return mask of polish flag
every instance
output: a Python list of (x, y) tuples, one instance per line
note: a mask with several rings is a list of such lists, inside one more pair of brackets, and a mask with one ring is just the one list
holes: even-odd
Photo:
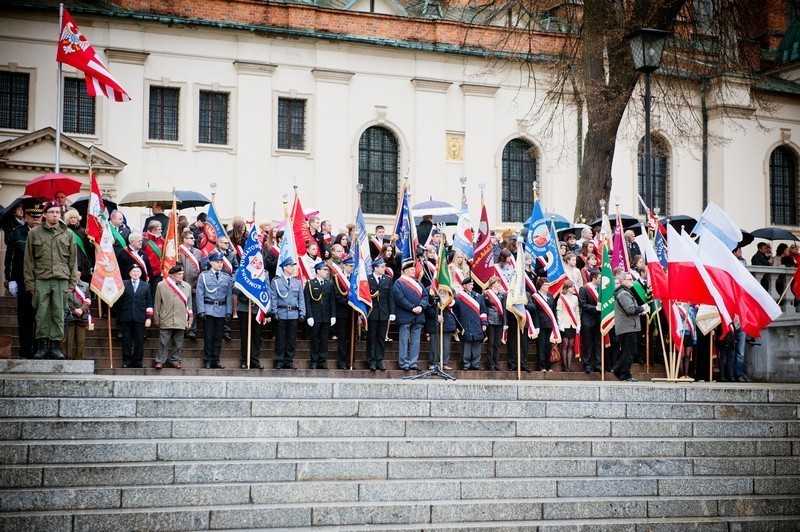
[(670, 300), (713, 305), (718, 308), (723, 323), (728, 329), (732, 322), (728, 307), (709, 274), (697, 255), (696, 246), (685, 232), (679, 234), (672, 226), (668, 226), (668, 286)]
[(667, 276), (649, 239), (646, 235), (643, 239), (643, 249), (648, 270), (651, 288), (654, 298), (659, 299), (670, 299), (668, 280)]
[(97, 243), (101, 242), (103, 231), (101, 219), (104, 215), (105, 209), (94, 172), (91, 172), (91, 189), (89, 199), (89, 205), (87, 211), (87, 226), (86, 230), (89, 237)]
[(760, 284), (734, 256), (724, 243), (711, 231), (707, 231), (702, 235), (698, 256), (721, 293), (724, 300), (730, 311), (738, 314), (743, 330), (752, 337), (759, 337), (761, 330), (782, 314), (780, 308)]

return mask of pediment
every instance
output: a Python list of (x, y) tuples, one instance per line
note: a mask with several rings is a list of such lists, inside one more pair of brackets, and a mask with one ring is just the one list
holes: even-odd
[[(47, 127), (40, 130), (0, 143), (0, 165), (5, 168), (20, 171), (28, 171), (41, 174), (55, 171), (55, 153), (56, 131), (51, 127)], [(105, 151), (94, 146), (87, 146), (62, 133), (61, 138), (61, 157), (60, 164), (62, 172), (68, 174), (88, 174), (90, 162), (93, 170), (97, 173), (117, 175), (127, 164)]]

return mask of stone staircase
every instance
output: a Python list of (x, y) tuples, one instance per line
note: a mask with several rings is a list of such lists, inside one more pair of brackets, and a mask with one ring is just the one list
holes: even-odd
[(333, 530), (708, 530), (800, 530), (800, 385), (647, 384), (580, 382), (405, 381), (301, 378), (65, 376), (3, 375), (0, 380), (0, 530), (122, 530), (285, 529), (317, 527)]

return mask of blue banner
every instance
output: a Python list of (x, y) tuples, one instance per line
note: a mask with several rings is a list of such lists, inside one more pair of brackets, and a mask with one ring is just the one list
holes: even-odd
[(555, 232), (551, 224), (544, 217), (539, 201), (536, 200), (527, 226), (528, 232), (525, 243), (526, 250), (535, 258), (543, 262), (547, 270), (547, 280), (552, 283), (564, 277), (565, 273), (558, 247)]
[(245, 243), (243, 255), (238, 269), (235, 275), (235, 285), (239, 290), (253, 301), (263, 312), (268, 313), (270, 306), (270, 294), (269, 277), (262, 252), (262, 247), (258, 237), (256, 225), (254, 224)]

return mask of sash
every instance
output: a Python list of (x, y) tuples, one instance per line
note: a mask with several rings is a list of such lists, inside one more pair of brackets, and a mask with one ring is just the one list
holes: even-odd
[(180, 299), (186, 309), (187, 313), (187, 321), (194, 316), (191, 308), (188, 304), (188, 299), (187, 297), (173, 280), (168, 276), (164, 281), (172, 292)]
[[(479, 303), (464, 290), (459, 290), (457, 294), (458, 299), (477, 315), (481, 318), (480, 308)], [(485, 319), (485, 316), (482, 317)]]
[(421, 298), (423, 294), (422, 288), (419, 285), (419, 284), (412, 279), (406, 276), (401, 276), (398, 280), (414, 291), (419, 298)]
[(450, 270), (452, 279), (453, 279), (460, 285), (465, 277), (464, 276), (461, 272), (461, 270), (453, 265), (454, 264), (450, 264)]
[(109, 224), (109, 226), (111, 230), (112, 235), (116, 241), (121, 247), (126, 248), (127, 244), (121, 234), (114, 226)]
[(158, 247), (154, 241), (149, 239), (145, 239), (145, 240), (152, 251), (155, 253), (159, 260), (161, 260), (162, 256), (162, 250)]
[(223, 264), (224, 268), (228, 271), (229, 274), (233, 275), (234, 271), (233, 270), (232, 264), (230, 262), (227, 258), (228, 257), (223, 256)]
[(244, 253), (243, 247), (237, 244), (234, 244), (234, 248), (240, 260)]
[(572, 323), (573, 327), (577, 328), (578, 325), (578, 321), (573, 311), (569, 302), (566, 297), (560, 298), (561, 304)]
[(76, 286), (74, 289), (74, 294), (77, 300), (80, 302), (81, 306), (86, 305), (87, 309), (85, 310), (87, 318), (89, 324), (93, 324), (93, 318), (90, 312), (91, 304), (91, 299), (87, 297), (81, 289)]
[(148, 281), (147, 269), (146, 265), (143, 259), (136, 253), (131, 251), (131, 250), (127, 245), (124, 249), (139, 266), (142, 271), (142, 275), (145, 281)]
[(550, 340), (554, 343), (561, 343), (561, 337), (556, 318), (547, 302), (540, 293), (536, 292), (532, 295), (532, 299), (538, 304), (541, 309), (547, 316), (551, 326)]
[(390, 278), (394, 279), (394, 273), (392, 269), (388, 266), (386, 266), (386, 273)]
[(495, 294), (493, 290), (486, 290), (484, 293), (490, 301), (492, 305), (495, 309), (500, 317), (503, 317), (504, 313), (504, 309), (499, 297)]
[(527, 272), (522, 272), (524, 273), (524, 277), (525, 283), (527, 290), (531, 293), (535, 293), (536, 291), (535, 286), (530, 278), (527, 274)]
[[(349, 294), (350, 289), (350, 285), (349, 281), (347, 277), (342, 270), (332, 259), (329, 263), (330, 268), (333, 272), (336, 283), (337, 289), (342, 296)], [(343, 291), (341, 287), (345, 287)]]
[(375, 237), (372, 237), (371, 241), (376, 248), (378, 252), (379, 255), (382, 249), (383, 243), (383, 242)]
[(526, 317), (526, 330), (529, 338), (534, 339), (538, 337), (539, 331), (534, 325), (532, 317), (529, 311), (527, 310), (525, 311)]
[(504, 274), (502, 273), (500, 268), (498, 264), (492, 265), (495, 270), (498, 278), (499, 278), (501, 286), (502, 287), (504, 292), (508, 293), (509, 292), (509, 288), (508, 283), (504, 277)]
[(588, 292), (596, 304), (599, 303), (599, 298), (594, 286), (593, 287), (592, 283), (588, 283), (584, 285), (586, 288)]
[(182, 255), (185, 256), (198, 272), (202, 271), (201, 270), (199, 262), (194, 256), (188, 248), (182, 244), (179, 248)]
[(73, 236), (77, 246), (86, 258), (89, 259), (83, 240), (80, 236), (74, 229), (70, 228), (73, 234)]
[(276, 245), (274, 245), (270, 247), (270, 250), (274, 253), (276, 257), (280, 257), (280, 248)]

